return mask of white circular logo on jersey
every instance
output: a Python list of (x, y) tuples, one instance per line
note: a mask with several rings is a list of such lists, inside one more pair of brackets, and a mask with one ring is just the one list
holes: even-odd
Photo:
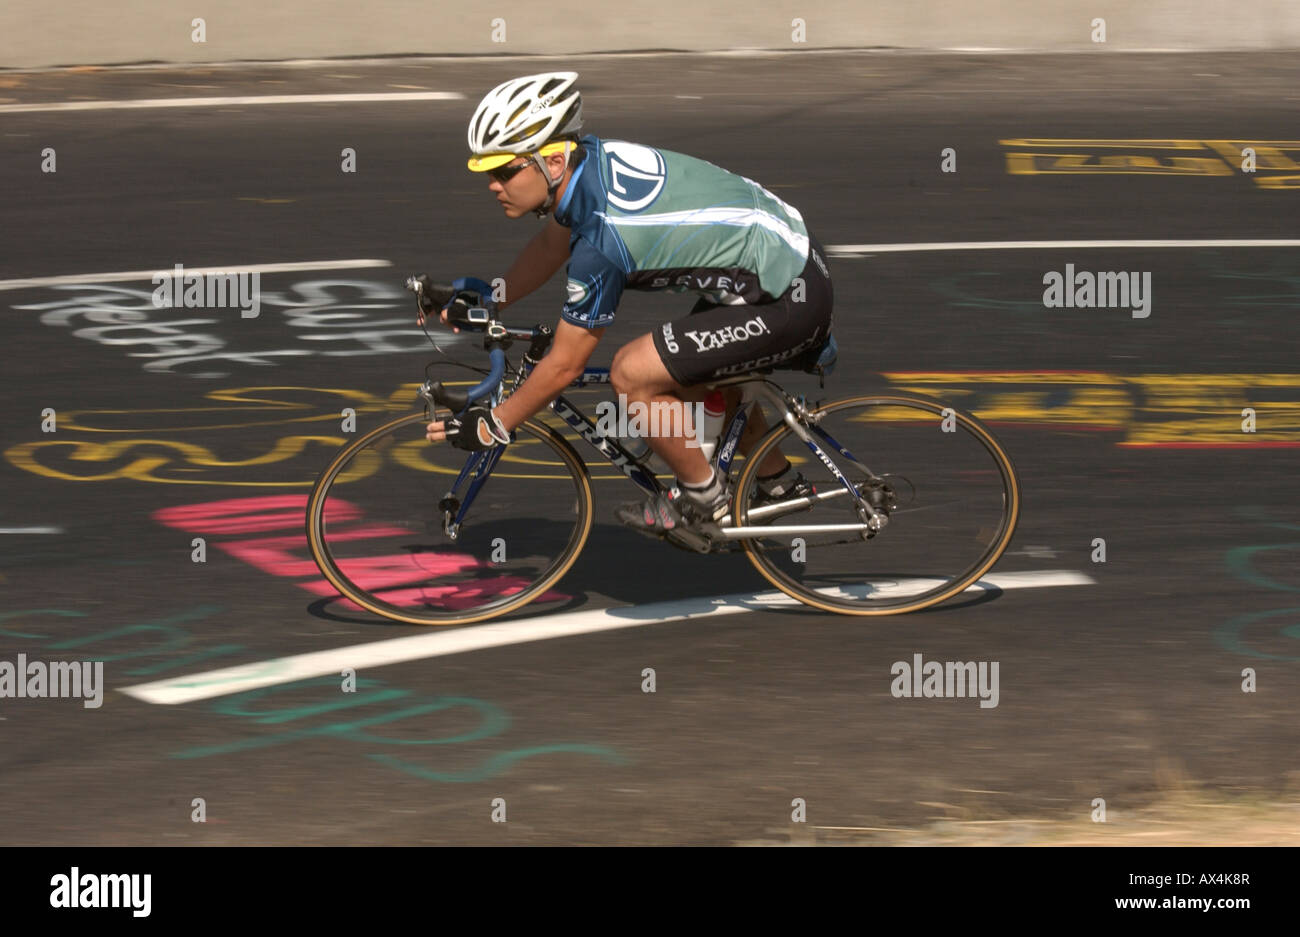
[(588, 294), (588, 287), (583, 283), (569, 278), (566, 285), (569, 305), (579, 305), (585, 300)]
[(640, 211), (652, 204), (663, 188), (666, 176), (666, 166), (662, 156), (656, 150), (642, 145), (620, 141), (607, 141), (604, 145), (607, 163), (608, 189), (608, 201), (616, 207), (628, 212)]

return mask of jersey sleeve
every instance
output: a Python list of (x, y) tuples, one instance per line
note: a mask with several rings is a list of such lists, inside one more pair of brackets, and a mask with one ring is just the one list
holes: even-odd
[(616, 309), (627, 282), (626, 273), (583, 239), (578, 239), (573, 247), (567, 272), (567, 299), (563, 307), (561, 316), (563, 320), (583, 328), (592, 329), (608, 326), (614, 321)]

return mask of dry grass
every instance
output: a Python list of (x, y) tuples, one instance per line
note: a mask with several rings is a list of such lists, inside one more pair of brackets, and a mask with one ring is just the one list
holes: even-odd
[(1086, 811), (1073, 818), (1021, 817), (977, 818), (975, 809), (928, 802), (933, 807), (950, 808), (955, 815), (917, 828), (816, 825), (793, 824), (789, 830), (772, 830), (772, 837), (745, 845), (988, 846), (1300, 846), (1300, 797), (1253, 794), (1234, 797), (1204, 792), (1187, 783), (1178, 783), (1149, 804), (1129, 809), (1108, 805), (1105, 822), (1093, 822)]

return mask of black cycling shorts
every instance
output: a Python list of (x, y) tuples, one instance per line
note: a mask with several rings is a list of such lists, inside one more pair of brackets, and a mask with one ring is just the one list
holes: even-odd
[(830, 336), (832, 325), (833, 289), (820, 243), (810, 237), (809, 259), (802, 273), (780, 297), (769, 303), (742, 305), (720, 305), (701, 299), (686, 318), (669, 322), (652, 333), (654, 344), (669, 374), (681, 385), (689, 386), (765, 368), (803, 369), (812, 365)]

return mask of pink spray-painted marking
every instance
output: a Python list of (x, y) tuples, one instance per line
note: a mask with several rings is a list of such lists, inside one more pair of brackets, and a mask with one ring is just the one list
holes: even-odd
[[(422, 606), (441, 599), (440, 606), (453, 610), (473, 607), (487, 597), (512, 595), (528, 587), (529, 581), (517, 576), (495, 576), (455, 584), (375, 591), (390, 586), (399, 586), (492, 566), (470, 555), (444, 552), (408, 553), (338, 560), (338, 564), (350, 581), (384, 601), (398, 607)], [(208, 534), (236, 534), (302, 528), (307, 500), (306, 495), (277, 495), (259, 497), (228, 499), (161, 509), (151, 515), (160, 524), (189, 532)], [(227, 553), (271, 575), (292, 578), (317, 575), (318, 569), (314, 561), (289, 552), (308, 549), (305, 533), (285, 536), (257, 538), (213, 544)], [(331, 543), (411, 535), (413, 531), (389, 525), (364, 525), (353, 529), (331, 531)], [(345, 500), (331, 497), (325, 507), (325, 521), (332, 526), (362, 519), (363, 511)], [(324, 578), (295, 584), (318, 596), (336, 596), (339, 591)], [(571, 596), (550, 590), (534, 601), (567, 601)], [(341, 599), (348, 608), (361, 608), (349, 599)]]
[[(278, 495), (249, 498), (229, 499), (161, 509), (153, 513), (153, 519), (164, 525), (192, 532), (211, 534), (240, 534), (282, 529), (302, 529), (305, 523), (304, 513), (308, 499), (306, 495)], [(333, 497), (326, 504), (325, 519), (328, 524), (338, 524), (359, 519), (363, 512), (348, 502)]]
[[(289, 550), (307, 550), (307, 539), (304, 534), (290, 536), (259, 538), (214, 544), (224, 551), (270, 574), (289, 578), (316, 574), (318, 569), (313, 559), (300, 559)], [(370, 525), (331, 534), (331, 542), (338, 542), (407, 535), (411, 531), (393, 526)]]
[[(337, 561), (340, 569), (348, 579), (359, 588), (369, 592), (387, 587), (419, 582), (472, 569), (480, 565), (476, 558), (455, 554), (423, 553), (402, 553), (383, 556), (346, 559)], [(322, 584), (327, 587), (323, 590), (315, 584), (304, 584), (310, 591), (324, 595), (337, 592), (327, 583)]]
[[(357, 558), (338, 561), (341, 571), (358, 587), (372, 593), (377, 599), (399, 607), (410, 607), (434, 604), (453, 610), (468, 608), (480, 604), (484, 598), (512, 595), (526, 588), (531, 582), (518, 576), (494, 576), (445, 585), (432, 584), (414, 588), (382, 591), (386, 587), (431, 580), (485, 567), (481, 561), (464, 554), (432, 553), (405, 553), (379, 557)], [(325, 580), (300, 584), (309, 591), (325, 596), (338, 594), (336, 589)], [(567, 600), (569, 596), (550, 590), (535, 601)], [(356, 603), (345, 599), (349, 606), (356, 608)]]

